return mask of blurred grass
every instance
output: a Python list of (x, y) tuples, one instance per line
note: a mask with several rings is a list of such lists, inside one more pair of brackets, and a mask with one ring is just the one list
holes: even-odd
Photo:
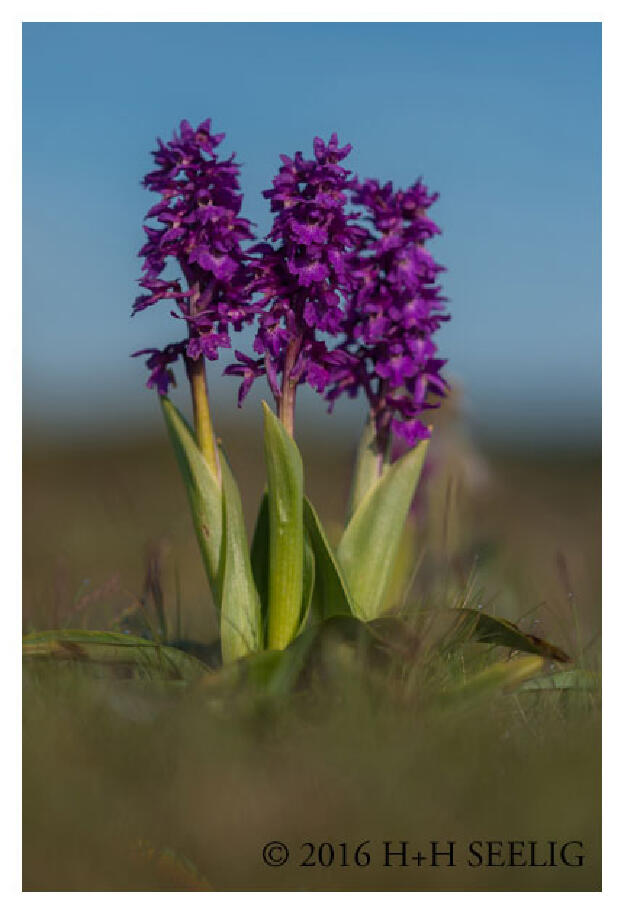
[[(34, 667), (26, 671), (24, 707), (24, 888), (86, 890), (195, 888), (234, 889), (377, 889), (584, 890), (599, 888), (599, 717), (576, 696), (499, 696), (477, 706), (438, 715), (368, 696), (347, 681), (333, 685), (330, 705), (305, 695), (277, 711), (216, 710), (202, 690), (160, 691), (135, 682), (87, 679), (82, 672)], [(501, 615), (554, 642), (591, 668), (597, 667), (600, 624), (600, 462), (596, 454), (478, 452), (443, 422), (425, 496), (421, 496), (403, 560), (414, 572), (409, 605), (422, 609), (424, 619), (461, 602)], [(163, 431), (162, 437), (107, 448), (84, 445), (64, 448), (27, 440), (24, 447), (24, 628), (107, 627), (143, 596), (147, 564), (158, 567), (170, 629), (190, 639), (211, 640), (217, 632), (180, 478)], [(260, 850), (268, 840), (358, 842), (366, 838), (427, 843), (431, 840), (584, 840), (587, 857), (584, 868), (493, 869), (439, 868), (300, 869), (291, 863), (275, 871), (261, 864)], [(308, 494), (331, 533), (341, 523), (348, 495), (351, 447), (302, 437)], [(261, 444), (239, 427), (222, 431), (251, 529), (265, 480)]]
[[(80, 672), (51, 675), (51, 671), (27, 679), (24, 768), (24, 882), (28, 890), (171, 889), (171, 877), (148, 866), (135, 852), (139, 840), (159, 849), (170, 848), (190, 859), (214, 890), (596, 890), (600, 881), (599, 736), (597, 717), (542, 704), (537, 725), (510, 695), (488, 700), (487, 705), (440, 714), (418, 714), (403, 705), (372, 701), (345, 682), (322, 711), (309, 695), (273, 713), (237, 714), (227, 707), (218, 714), (201, 692), (179, 697), (148, 693), (131, 683), (81, 681)], [(382, 841), (408, 841), (416, 848), (432, 841), (455, 840), (463, 853), (471, 840), (584, 841), (585, 865), (581, 868), (499, 869), (383, 868)], [(357, 844), (370, 838), (374, 864), (367, 868), (301, 869), (303, 841)], [(293, 861), (281, 869), (269, 869), (260, 860), (263, 845), (278, 839), (290, 846)]]

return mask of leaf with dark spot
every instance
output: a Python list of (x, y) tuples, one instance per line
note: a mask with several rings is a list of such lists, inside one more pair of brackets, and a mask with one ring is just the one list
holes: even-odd
[(470, 640), (495, 645), (542, 656), (563, 663), (571, 662), (571, 658), (563, 650), (536, 636), (521, 631), (519, 627), (510, 621), (489, 615), (479, 610), (462, 608), (458, 610), (463, 616), (462, 623), (457, 632), (457, 637), (462, 640)]

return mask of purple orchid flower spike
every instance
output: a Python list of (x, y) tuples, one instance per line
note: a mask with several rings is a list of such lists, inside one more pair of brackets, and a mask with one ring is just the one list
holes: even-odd
[[(168, 301), (176, 305), (172, 315), (186, 323), (186, 337), (178, 343), (173, 343), (161, 350), (142, 350), (134, 355), (149, 355), (147, 366), (151, 373), (147, 384), (164, 396), (174, 379), (170, 366), (182, 355), (192, 389), (198, 441), (212, 463), (215, 455), (207, 405), (204, 359), (217, 360), (220, 349), (231, 348), (230, 329), (238, 330), (253, 319), (256, 310), (250, 302), (248, 258), (241, 245), (253, 237), (250, 223), (240, 216), (242, 198), (238, 182), (239, 168), (234, 156), (220, 160), (215, 152), (225, 134), (211, 134), (211, 120), (204, 121), (195, 129), (184, 119), (168, 144), (158, 140), (158, 147), (153, 153), (156, 169), (145, 176), (143, 185), (162, 197), (147, 213), (146, 241), (139, 254), (144, 258), (142, 279), (138, 282), (144, 290), (134, 301), (133, 315), (161, 301)], [(162, 275), (171, 264), (182, 274), (176, 278), (168, 278)]]
[(316, 137), (313, 144), (314, 158), (308, 160), (298, 151), (293, 158), (281, 155), (282, 165), (271, 189), (263, 192), (276, 216), (267, 241), (251, 249), (256, 256), (251, 288), (256, 297), (259, 311), (259, 326), (253, 347), (260, 360), (241, 359), (226, 369), (226, 374), (244, 377), (239, 399), (240, 403), (256, 378), (265, 374), (275, 397), (280, 417), (289, 433), (293, 433), (295, 397), (298, 383), (308, 383), (321, 394), (333, 380), (333, 361), (327, 345), (317, 334), (335, 336), (341, 332), (345, 318), (344, 303), (352, 282), (349, 259), (366, 235), (354, 214), (347, 214), (349, 171), (340, 164), (350, 151), (350, 146), (339, 147), (337, 135), (333, 134), (328, 143)]
[(349, 264), (352, 274), (352, 284), (344, 327), (345, 339), (332, 356), (336, 367), (326, 396), (331, 405), (344, 393), (354, 397), (361, 389), (366, 393), (376, 428), (378, 452), (386, 453), (392, 431), (411, 446), (431, 435), (421, 413), (437, 406), (448, 390), (447, 382), (439, 374), (445, 362), (437, 358), (432, 335), (449, 316), (444, 310), (445, 299), (436, 280), (443, 269), (424, 247), (426, 241), (440, 232), (426, 213), (437, 198), (419, 180), (406, 191), (394, 191), (391, 182), (382, 186), (375, 180), (360, 181), (356, 179), (350, 185), (353, 203), (364, 209), (369, 226)]

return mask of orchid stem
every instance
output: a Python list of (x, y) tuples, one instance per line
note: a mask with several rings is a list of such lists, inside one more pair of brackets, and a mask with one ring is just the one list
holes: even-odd
[(296, 392), (296, 386), (289, 382), (285, 382), (279, 404), (279, 417), (286, 430), (292, 438), (294, 436), (294, 416)]
[(289, 343), (286, 353), (284, 366), (282, 390), (278, 405), (278, 415), (281, 421), (289, 435), (294, 438), (294, 418), (297, 382), (293, 380), (291, 376), (301, 345), (301, 338), (298, 337)]
[(198, 446), (214, 475), (220, 479), (220, 470), (210, 413), (206, 381), (206, 373), (204, 357), (202, 356), (196, 360), (187, 357), (185, 361), (187, 374), (191, 388), (195, 434)]
[(375, 443), (376, 449), (377, 471), (378, 478), (382, 476), (386, 468), (391, 463), (391, 436), (390, 429), (386, 426), (376, 438)]

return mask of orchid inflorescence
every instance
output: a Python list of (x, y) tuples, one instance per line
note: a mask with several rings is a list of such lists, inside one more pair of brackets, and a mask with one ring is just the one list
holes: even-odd
[[(281, 156), (282, 165), (271, 189), (264, 192), (276, 217), (267, 239), (244, 250), (241, 244), (254, 238), (250, 221), (239, 216), (242, 202), (235, 156), (220, 161), (214, 151), (225, 135), (212, 135), (209, 119), (194, 130), (186, 120), (168, 144), (159, 141), (154, 156), (158, 169), (145, 176), (144, 185), (163, 197), (145, 217), (162, 225), (145, 227), (148, 240), (139, 253), (145, 258), (140, 284), (146, 291), (135, 299), (133, 314), (165, 299), (175, 303), (187, 329), (187, 337), (162, 349), (145, 349), (134, 355), (148, 355), (149, 385), (165, 396), (174, 378), (170, 366), (181, 357), (193, 361), (218, 359), (219, 349), (231, 348), (230, 332), (258, 320), (253, 357), (236, 349), (236, 360), (224, 373), (241, 377), (239, 406), (255, 380), (265, 374), (281, 415), (291, 430), (296, 386), (306, 382), (333, 404), (342, 393), (352, 396), (364, 390), (381, 436), (390, 429), (411, 444), (430, 435), (419, 416), (445, 395), (447, 387), (439, 372), (445, 362), (437, 358), (432, 335), (447, 318), (436, 279), (442, 268), (423, 245), (440, 230), (425, 213), (437, 198), (419, 180), (405, 192), (372, 180), (360, 181), (341, 165), (352, 146), (339, 147), (336, 133), (327, 144), (316, 137), (313, 158)], [(162, 276), (171, 258), (178, 266), (186, 284)], [(319, 334), (336, 342), (333, 349)]]
[[(267, 648), (285, 648), (312, 620), (346, 613), (368, 620), (381, 613), (405, 518), (420, 475), (430, 428), (423, 422), (422, 413), (439, 405), (448, 390), (433, 335), (448, 317), (438, 281), (442, 269), (424, 245), (440, 231), (426, 213), (437, 198), (419, 180), (405, 191), (353, 176), (344, 165), (352, 146), (315, 138), (312, 157), (282, 155), (279, 171), (265, 195), (275, 219), (265, 240), (257, 241), (251, 223), (241, 216), (240, 168), (233, 155), (221, 159), (216, 151), (225, 135), (212, 133), (209, 119), (195, 129), (185, 120), (168, 144), (158, 140), (154, 170), (144, 177), (145, 187), (161, 196), (146, 216), (142, 291), (134, 303), (133, 314), (166, 300), (184, 329), (183, 338), (164, 347), (133, 353), (147, 356), (148, 386), (157, 391), (188, 489), (197, 535), (214, 597), (220, 611), (223, 657), (227, 661)], [(346, 529), (336, 550), (330, 548), (315, 511), (303, 494), (303, 466), (294, 438), (295, 397), (299, 384), (307, 384), (325, 398), (331, 410), (342, 393), (352, 398), (363, 391), (369, 406), (369, 419), (358, 457)], [(231, 333), (255, 323), (253, 354), (237, 349), (224, 374), (240, 377), (239, 407), (257, 378), (265, 376), (276, 403), (277, 416), (265, 405), (265, 450), (268, 480), (250, 553), (241, 519), (239, 493), (214, 434), (208, 401), (205, 362), (232, 348)], [(175, 363), (183, 359), (193, 398), (194, 428), (188, 426), (168, 398)], [(407, 446), (406, 454), (392, 464), (390, 456), (393, 435)]]

